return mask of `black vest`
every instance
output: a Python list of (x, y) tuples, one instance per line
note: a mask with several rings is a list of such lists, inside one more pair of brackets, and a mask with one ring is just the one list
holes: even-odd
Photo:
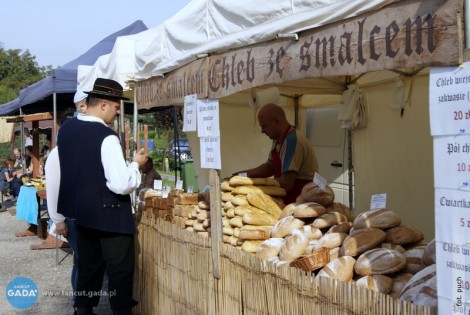
[(101, 146), (104, 139), (110, 135), (116, 135), (116, 133), (102, 123), (82, 121), (74, 118), (65, 122), (61, 127), (58, 136), (58, 150), (60, 165), (61, 177), (58, 202), (58, 212), (67, 217), (76, 219), (76, 223), (83, 226), (103, 231), (130, 234), (135, 234), (135, 228), (130, 197), (129, 195), (121, 195), (114, 193), (107, 188), (101, 157)]

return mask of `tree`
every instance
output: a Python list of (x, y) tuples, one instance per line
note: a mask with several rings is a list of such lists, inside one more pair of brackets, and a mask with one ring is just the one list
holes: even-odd
[(35, 56), (31, 55), (30, 50), (23, 51), (19, 49), (13, 49), (5, 50), (3, 44), (0, 42), (0, 104), (2, 104), (12, 100), (17, 97), (19, 91), (24, 88), (42, 79), (50, 74), (53, 66), (39, 67)]

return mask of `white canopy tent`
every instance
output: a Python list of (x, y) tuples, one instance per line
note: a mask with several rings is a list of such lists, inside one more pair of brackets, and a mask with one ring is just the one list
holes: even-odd
[[(440, 0), (418, 1), (413, 0), (279, 1), (258, 0), (254, 6), (253, 1), (193, 0), (184, 9), (161, 25), (133, 37), (134, 65), (116, 74), (121, 62), (120, 53), (111, 54), (107, 66), (94, 65), (94, 77), (114, 78), (126, 86), (126, 80), (135, 80), (136, 103), (140, 109), (166, 105), (182, 105), (184, 96), (195, 93), (200, 98), (217, 98), (220, 103), (222, 178), (235, 171), (258, 165), (266, 159), (270, 146), (269, 140), (259, 132), (254, 109), (249, 105), (250, 98), (259, 91), (271, 87), (277, 87), (281, 95), (280, 105), (285, 106), (289, 120), (310, 137), (313, 129), (309, 124), (309, 116), (314, 108), (328, 108), (338, 106), (344, 91), (353, 83), (362, 91), (367, 102), (368, 122), (366, 127), (353, 131), (351, 136), (355, 194), (354, 202), (356, 211), (361, 212), (369, 208), (371, 194), (388, 193), (387, 206), (397, 212), (405, 222), (424, 231), (428, 240), (434, 236), (432, 145), (432, 138), (429, 131), (428, 86), (428, 66), (455, 65), (463, 61), (461, 26), (457, 22), (463, 7), (463, 0), (448, 1)], [(208, 171), (199, 167), (199, 140), (195, 133), (189, 133), (200, 188), (208, 183)], [(348, 163), (343, 163), (341, 172), (347, 172)], [(127, 49), (116, 45), (115, 50)], [(330, 161), (323, 161), (327, 168)]]

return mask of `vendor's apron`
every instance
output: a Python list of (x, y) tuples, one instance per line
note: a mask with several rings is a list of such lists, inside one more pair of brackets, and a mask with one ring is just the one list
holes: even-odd
[[(280, 153), (284, 144), (287, 135), (291, 128), (292, 127), (288, 127), (284, 134), (282, 143), (280, 145), (278, 150), (276, 150), (276, 146), (272, 149), (271, 154), (271, 158), (273, 163), (274, 171), (274, 178), (278, 178), (282, 176), (282, 163)], [(297, 196), (299, 196), (302, 190), (303, 186), (312, 180), (308, 180), (300, 179), (296, 178), (293, 186), (292, 190), (287, 192), (286, 196), (283, 199), (284, 204), (287, 205), (296, 201)]]

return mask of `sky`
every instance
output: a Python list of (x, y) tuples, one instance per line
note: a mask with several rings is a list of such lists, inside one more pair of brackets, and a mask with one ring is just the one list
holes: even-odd
[(137, 20), (141, 20), (149, 28), (156, 27), (175, 14), (192, 0), (134, 0), (130, 1), (114, 0), (14, 0), (3, 6), (3, 13), (0, 22), (0, 42), (6, 50), (13, 49), (29, 50), (31, 54), (35, 56), (39, 66), (50, 66), (57, 68), (78, 57), (105, 37), (131, 24)]

